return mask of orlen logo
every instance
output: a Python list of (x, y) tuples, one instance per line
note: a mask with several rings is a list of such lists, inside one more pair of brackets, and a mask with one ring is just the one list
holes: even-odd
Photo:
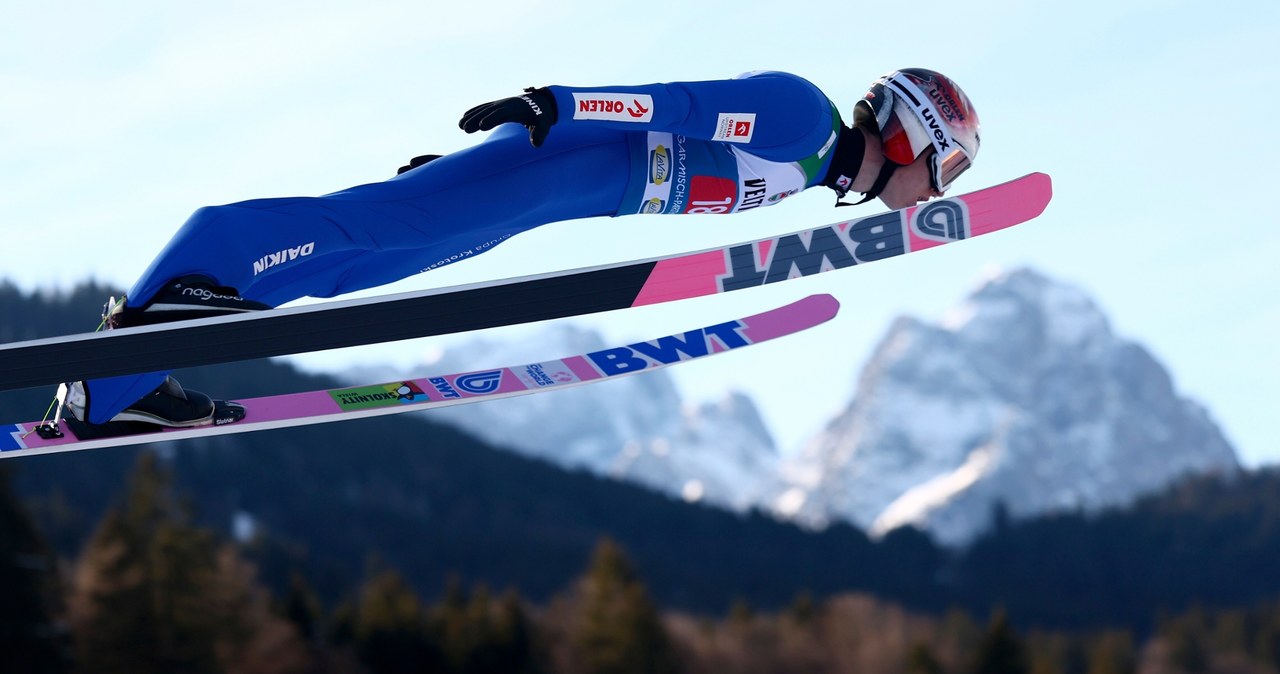
[(716, 130), (712, 139), (727, 142), (747, 143), (751, 141), (754, 131), (756, 117), (755, 113), (719, 113)]
[(670, 176), (671, 170), (671, 164), (669, 152), (663, 145), (658, 145), (650, 154), (650, 169), (649, 182), (657, 186), (661, 186)]
[(962, 122), (966, 120), (966, 116), (962, 112), (963, 108), (952, 95), (950, 91), (935, 86), (929, 90), (928, 95), (934, 102), (943, 116), (947, 117), (948, 121), (955, 122), (958, 120)]
[(612, 93), (594, 92), (578, 93), (573, 94), (574, 104), (574, 119), (637, 122), (652, 122), (652, 96), (645, 94)]

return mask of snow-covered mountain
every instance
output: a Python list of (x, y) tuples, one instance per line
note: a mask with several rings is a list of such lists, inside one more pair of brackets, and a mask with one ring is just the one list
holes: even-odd
[[(1203, 407), (1178, 395), (1166, 370), (1143, 347), (1114, 335), (1103, 313), (1080, 291), (1025, 268), (989, 278), (937, 325), (905, 316), (893, 324), (862, 371), (853, 401), (818, 435), (783, 459), (750, 398), (734, 393), (718, 403), (694, 407), (685, 404), (665, 370), (563, 391), (437, 410), (432, 418), (456, 425), (489, 442), (572, 468), (636, 482), (671, 495), (739, 510), (755, 506), (812, 526), (845, 519), (878, 534), (909, 523), (927, 530), (941, 543), (964, 544), (987, 527), (999, 502), (1013, 518), (1066, 509), (1093, 509), (1126, 503), (1190, 473), (1238, 471), (1236, 455)], [(483, 365), (526, 362), (604, 348), (600, 336), (568, 324), (555, 324), (537, 336), (515, 342), (472, 341), (431, 366), (434, 372), (464, 371)], [(367, 370), (352, 380), (372, 381)]]
[[(766, 501), (775, 488), (778, 454), (773, 440), (751, 399), (734, 393), (712, 404), (686, 406), (668, 373), (660, 370), (568, 390), (441, 409), (433, 412), (433, 420), (450, 423), (490, 443), (571, 468), (635, 482), (689, 501), (702, 501), (739, 511)], [(512, 342), (477, 340), (448, 352), (430, 366), (433, 372), (465, 371), (483, 365), (520, 363), (602, 349), (606, 346), (599, 334), (568, 324), (555, 324), (531, 338)], [(372, 381), (378, 373), (367, 370), (348, 374), (349, 380)]]
[(1144, 348), (1113, 334), (1104, 315), (1082, 292), (1025, 269), (992, 277), (936, 326), (906, 317), (895, 322), (862, 372), (853, 402), (783, 468), (785, 486), (774, 503), (782, 513), (814, 524), (844, 518), (878, 533), (912, 523), (946, 544), (963, 544), (989, 525), (995, 504), (1002, 503), (1012, 517), (1066, 509), (1092, 509), (1125, 503), (1191, 473), (1237, 471), (1237, 456), (1204, 408), (1176, 394), (1169, 374)]

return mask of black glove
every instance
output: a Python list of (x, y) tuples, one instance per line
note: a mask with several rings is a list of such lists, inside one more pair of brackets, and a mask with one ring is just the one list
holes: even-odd
[(396, 175), (402, 174), (434, 160), (442, 158), (443, 155), (433, 154), (414, 157), (408, 164), (399, 168)]
[(459, 123), (460, 128), (468, 133), (490, 130), (503, 123), (514, 122), (524, 125), (530, 131), (530, 140), (535, 147), (540, 147), (548, 134), (550, 128), (557, 120), (557, 109), (554, 97), (548, 89), (544, 88), (527, 88), (524, 95), (499, 100), (476, 106), (466, 112)]

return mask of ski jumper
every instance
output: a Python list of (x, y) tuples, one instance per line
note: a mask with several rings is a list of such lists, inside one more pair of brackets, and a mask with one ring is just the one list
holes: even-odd
[[(551, 86), (559, 116), (541, 148), (532, 147), (524, 126), (505, 123), (479, 144), (432, 161), (391, 179), (317, 197), (259, 199), (198, 209), (173, 237), (127, 295), (129, 305), (142, 305), (172, 279), (200, 273), (238, 290), (243, 298), (275, 306), (306, 296), (327, 297), (378, 286), (480, 254), (518, 233), (552, 222), (590, 217), (641, 214), (734, 213), (774, 204), (822, 181), (842, 124), (837, 109), (817, 87), (796, 75), (758, 71), (730, 80), (590, 88)], [(103, 423), (160, 385), (166, 372), (87, 381), (90, 423)]]

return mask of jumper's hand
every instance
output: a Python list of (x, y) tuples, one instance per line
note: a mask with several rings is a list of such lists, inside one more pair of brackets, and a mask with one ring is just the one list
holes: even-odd
[(503, 123), (513, 122), (521, 124), (529, 130), (531, 143), (536, 147), (541, 147), (551, 127), (557, 121), (557, 110), (554, 97), (547, 88), (527, 88), (523, 95), (499, 100), (479, 105), (467, 111), (459, 122), (459, 127), (467, 133), (490, 130)]

